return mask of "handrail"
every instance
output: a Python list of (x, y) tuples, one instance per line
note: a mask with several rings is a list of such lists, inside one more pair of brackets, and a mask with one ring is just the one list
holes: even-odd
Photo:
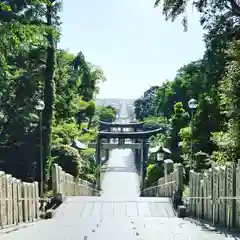
[[(219, 196), (221, 197), (217, 197), (216, 199), (213, 199), (215, 200), (211, 203), (216, 204), (214, 203), (220, 200), (240, 200), (240, 196), (230, 197), (232, 196), (223, 197), (225, 196)], [(189, 197), (187, 196), (182, 198), (187, 199), (208, 199), (213, 200), (212, 196), (206, 197)]]
[(232, 196), (225, 197), (221, 197), (221, 196), (216, 199), (218, 200), (222, 200), (220, 199), (225, 200), (240, 200), (240, 196), (230, 197)]
[(212, 199), (212, 197), (211, 196), (207, 197), (191, 197), (185, 196), (187, 197), (183, 197), (183, 199)]
[(142, 192), (156, 188), (171, 184), (176, 183), (176, 181), (170, 181), (172, 182), (168, 182), (160, 185), (150, 187), (142, 190)]
[(92, 190), (97, 192), (100, 193), (101, 191), (87, 185), (85, 185), (80, 183), (76, 184), (79, 186), (79, 185)]

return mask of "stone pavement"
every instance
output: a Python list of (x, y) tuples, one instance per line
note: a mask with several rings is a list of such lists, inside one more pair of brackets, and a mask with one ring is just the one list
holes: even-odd
[(172, 240), (199, 240), (214, 239), (218, 240), (229, 239), (240, 239), (207, 230), (187, 220), (176, 218), (168, 198), (143, 198), (139, 197), (138, 177), (135, 171), (132, 154), (130, 150), (114, 150), (111, 154), (110, 160), (103, 179), (102, 185), (103, 191), (101, 197), (69, 197), (58, 209), (53, 219), (39, 221), (26, 228), (23, 228), (17, 231), (6, 234), (0, 234), (0, 240), (42, 240), (46, 239), (57, 240), (154, 240), (161, 239)]
[(140, 194), (139, 188), (139, 177), (136, 171), (134, 160), (133, 152), (128, 149), (121, 150), (119, 149), (115, 149), (110, 153), (110, 157), (107, 168), (106, 168), (102, 183), (102, 188), (103, 190), (101, 195), (103, 199), (111, 199), (118, 200), (116, 199), (124, 200), (131, 199), (136, 200)]

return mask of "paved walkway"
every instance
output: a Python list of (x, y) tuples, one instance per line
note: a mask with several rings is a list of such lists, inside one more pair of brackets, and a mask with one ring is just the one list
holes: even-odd
[(57, 240), (137, 240), (157, 240), (161, 239), (168, 240), (186, 240), (191, 239), (196, 240), (217, 239), (215, 240), (232, 239), (239, 239), (226, 235), (204, 230), (203, 228), (186, 220), (180, 219), (175, 217), (168, 199), (164, 198), (140, 198), (138, 188), (138, 178), (135, 172), (132, 153), (127, 150), (116, 150), (112, 152), (108, 167), (103, 180), (103, 193), (101, 197), (69, 197), (65, 203), (61, 205), (53, 219), (39, 221), (26, 228), (23, 228), (17, 231), (6, 234), (0, 234), (0, 240), (42, 240), (46, 239)]
[(136, 168), (135, 166), (133, 152), (129, 149), (125, 149), (123, 150), (119, 149), (111, 150), (109, 162), (104, 174), (102, 184), (102, 198), (106, 199), (123, 200), (135, 200), (140, 196), (139, 177), (136, 172)]

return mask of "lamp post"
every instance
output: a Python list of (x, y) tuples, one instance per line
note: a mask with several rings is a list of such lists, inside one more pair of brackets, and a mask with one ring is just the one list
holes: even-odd
[(191, 156), (190, 165), (190, 169), (192, 169), (193, 157), (193, 122), (194, 118), (193, 117), (194, 111), (197, 107), (198, 105), (197, 100), (196, 100), (192, 98), (192, 99), (189, 100), (188, 105), (191, 110)]
[(157, 162), (159, 163), (164, 160), (164, 152), (161, 151), (157, 153)]
[(40, 112), (39, 118), (39, 122), (40, 138), (40, 170), (41, 178), (40, 176), (41, 181), (40, 188), (40, 198), (43, 198), (44, 196), (44, 177), (43, 160), (43, 152), (42, 137), (43, 139), (42, 134), (42, 112), (45, 107), (45, 105), (43, 101), (39, 100), (35, 108), (36, 108), (36, 110)]

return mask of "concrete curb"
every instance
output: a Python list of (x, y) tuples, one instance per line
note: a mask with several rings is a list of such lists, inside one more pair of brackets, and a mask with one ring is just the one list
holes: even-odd
[(189, 216), (184, 219), (192, 224), (196, 224), (194, 225), (201, 227), (205, 227), (203, 228), (209, 231), (222, 233), (231, 235), (234, 234), (234, 237), (238, 237), (237, 240), (240, 236), (240, 229), (236, 228), (234, 228), (230, 229), (220, 224), (214, 224), (210, 221), (202, 219), (198, 219), (190, 216)]
[(63, 198), (61, 204), (58, 205), (55, 209), (51, 208), (49, 209), (45, 212), (39, 212), (39, 218), (34, 220), (33, 222), (26, 222), (15, 225), (9, 225), (0, 229), (0, 235), (3, 234), (7, 234), (12, 232), (17, 231), (21, 229), (33, 226), (33, 225), (41, 220), (45, 220), (50, 219), (55, 215), (55, 211), (60, 207), (65, 200), (65, 198)]
[(36, 224), (34, 223), (36, 223), (42, 219), (37, 219), (32, 222), (26, 223), (22, 223), (17, 225), (11, 226), (7, 226), (1, 229), (0, 230), (0, 235), (7, 234), (12, 232), (17, 231), (21, 229), (30, 227), (34, 225)]

